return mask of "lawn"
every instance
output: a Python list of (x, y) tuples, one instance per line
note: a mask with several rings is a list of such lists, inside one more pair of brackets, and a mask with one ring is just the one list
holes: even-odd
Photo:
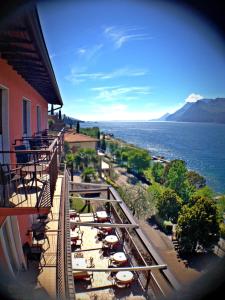
[[(76, 210), (77, 212), (88, 213), (88, 206), (85, 206), (85, 200), (74, 197), (74, 199), (73, 197), (71, 201), (70, 199), (70, 208)], [(91, 212), (93, 212), (92, 205), (91, 207)]]

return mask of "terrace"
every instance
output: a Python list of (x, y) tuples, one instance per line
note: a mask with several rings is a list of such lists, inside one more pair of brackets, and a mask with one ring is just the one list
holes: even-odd
[[(38, 246), (39, 242), (34, 236), (35, 231), (41, 233), (44, 240), (41, 244), (42, 254), (38, 263), (27, 272), (18, 275), (23, 283), (25, 278), (32, 282), (31, 286), (36, 290), (37, 283), (40, 290), (47, 292), (51, 298), (70, 299), (153, 299), (164, 295), (168, 296), (173, 290), (179, 287), (177, 282), (139, 228), (138, 223), (116, 191), (111, 187), (107, 185), (76, 183), (69, 181), (70, 176), (66, 169), (60, 172), (59, 163), (62, 152), (63, 142), (63, 132), (54, 137), (50, 136), (43, 139), (44, 148), (40, 149), (18, 150), (1, 153), (6, 157), (10, 155), (32, 154), (33, 160), (28, 163), (17, 162), (16, 167), (25, 174), (24, 181), (19, 181), (17, 185), (12, 182), (13, 178), (9, 176), (10, 180), (4, 182), (5, 186), (1, 190), (1, 215), (17, 215), (28, 214), (33, 215), (33, 224), (27, 233), (34, 237), (33, 246)], [(38, 227), (43, 220), (37, 218), (37, 216), (46, 216), (47, 222)], [(6, 171), (7, 164), (2, 164), (2, 170)], [(72, 211), (69, 201), (74, 205)], [(7, 170), (12, 168), (11, 164)]]
[[(36, 209), (43, 210), (43, 208), (50, 208), (53, 204), (52, 202), (58, 174), (59, 161), (60, 161), (63, 149), (63, 131), (54, 136), (46, 133), (33, 137), (28, 137), (15, 140), (13, 151), (1, 151), (0, 154), (3, 162), (0, 166), (0, 206), (6, 208), (13, 208), (19, 212), (21, 208), (26, 209), (31, 212), (32, 212), (31, 208)], [(7, 163), (10, 160), (16, 163)]]
[[(15, 151), (5, 151), (0, 154), (4, 158), (5, 162), (1, 165), (1, 201), (0, 214), (2, 222), (9, 216), (21, 216), (28, 215), (30, 221), (22, 234), (26, 234), (27, 238), (30, 242), (23, 244), (23, 249), (26, 263), (23, 270), (17, 274), (17, 281), (15, 284), (16, 293), (21, 293), (21, 299), (28, 290), (31, 295), (47, 297), (54, 299), (56, 298), (57, 275), (58, 265), (57, 261), (60, 250), (58, 251), (60, 231), (60, 222), (64, 222), (60, 212), (64, 202), (65, 180), (65, 174), (60, 169), (60, 162), (63, 150), (63, 140), (64, 130), (54, 135), (48, 135), (22, 139), (15, 141), (15, 148), (20, 144), (18, 148), (28, 143), (31, 145), (30, 141), (35, 142), (34, 148), (28, 149), (15, 149)], [(16, 164), (7, 164), (7, 159), (10, 155), (13, 160), (17, 159)], [(29, 161), (22, 161), (29, 156)]]
[(71, 244), (71, 264), (69, 268), (72, 272), (74, 280), (76, 299), (153, 299), (156, 297), (168, 296), (174, 289), (178, 288), (178, 283), (147, 240), (139, 228), (138, 223), (115, 190), (111, 187), (107, 185), (77, 184), (70, 182), (70, 201), (75, 209), (69, 211), (70, 219), (70, 230), (66, 233)]

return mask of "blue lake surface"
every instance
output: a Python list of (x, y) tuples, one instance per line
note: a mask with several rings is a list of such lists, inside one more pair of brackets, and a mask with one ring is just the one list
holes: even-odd
[(205, 177), (209, 186), (219, 193), (225, 193), (225, 124), (199, 123), (187, 123), (165, 122), (87, 122), (81, 124), (81, 127), (87, 127), (98, 126), (101, 131), (114, 134), (115, 138), (120, 138), (127, 142), (149, 150), (152, 155), (161, 155), (170, 160), (175, 159), (181, 159), (185, 160), (189, 169), (196, 170)]

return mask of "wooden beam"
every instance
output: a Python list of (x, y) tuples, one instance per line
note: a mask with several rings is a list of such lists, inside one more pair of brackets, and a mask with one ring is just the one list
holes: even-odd
[(155, 269), (162, 270), (167, 269), (167, 265), (165, 264), (161, 265), (152, 265), (148, 266), (126, 267), (101, 268), (76, 268), (72, 270), (75, 271), (79, 271), (96, 272), (111, 272), (128, 271), (140, 271), (157, 270)]
[(89, 198), (81, 197), (71, 196), (73, 197), (69, 197), (69, 199), (80, 199), (95, 202), (106, 202), (115, 203), (119, 203), (123, 202), (121, 200), (117, 200), (98, 198)]
[(97, 193), (103, 191), (107, 191), (107, 188), (100, 188), (96, 189), (92, 188), (94, 189), (79, 189), (71, 190), (68, 192), (73, 193), (87, 193), (85, 194), (92, 193)]
[(71, 224), (76, 224), (77, 226), (81, 226), (98, 227), (103, 227), (120, 228), (139, 228), (139, 225), (137, 224), (131, 224), (119, 223), (121, 224), (117, 223), (100, 223), (88, 222), (84, 222), (70, 221)]
[(40, 58), (38, 57), (34, 57), (29, 54), (18, 53), (14, 52), (15, 53), (6, 53), (8, 54), (4, 53), (2, 54), (2, 58), (4, 58), (8, 60), (23, 61), (23, 60), (35, 62), (40, 62)]
[(12, 47), (14, 48), (8, 46), (8, 47), (6, 46), (5, 46), (1, 47), (2, 54), (3, 53), (21, 53), (26, 54), (24, 53), (31, 54), (36, 54), (38, 53), (34, 50), (22, 47), (16, 46)]
[(84, 182), (78, 183), (71, 181), (68, 182), (73, 185), (76, 184), (74, 185), (85, 186), (91, 186), (96, 187), (97, 184), (100, 188), (106, 188), (111, 187), (107, 184), (102, 184), (90, 183), (86, 183)]
[[(23, 43), (24, 44), (30, 44), (34, 43), (30, 40), (23, 38), (10, 37), (6, 35), (4, 35), (4, 37), (1, 34), (0, 38), (0, 44), (5, 44), (3, 45), (13, 43), (19, 44)], [(3, 37), (4, 39), (1, 39)]]
[(12, 216), (21, 215), (38, 214), (48, 214), (50, 211), (50, 207), (48, 208), (40, 207), (42, 208), (26, 207), (15, 207), (9, 208), (1, 207), (0, 210), (0, 216)]

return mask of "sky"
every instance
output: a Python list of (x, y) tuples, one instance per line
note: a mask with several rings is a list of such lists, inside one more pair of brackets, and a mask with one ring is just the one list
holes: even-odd
[(95, 0), (71, 1), (64, 1), (50, 2), (44, 1), (39, 4), (38, 9), (43, 32), (50, 57), (63, 101), (63, 113), (71, 117), (86, 121), (117, 120), (148, 120), (157, 118), (168, 112), (172, 113), (181, 107), (187, 102), (194, 102), (202, 98), (208, 98), (225, 97), (225, 45), (222, 39), (209, 22), (186, 7), (169, 3), (169, 1), (116, 0), (106, 1)]

